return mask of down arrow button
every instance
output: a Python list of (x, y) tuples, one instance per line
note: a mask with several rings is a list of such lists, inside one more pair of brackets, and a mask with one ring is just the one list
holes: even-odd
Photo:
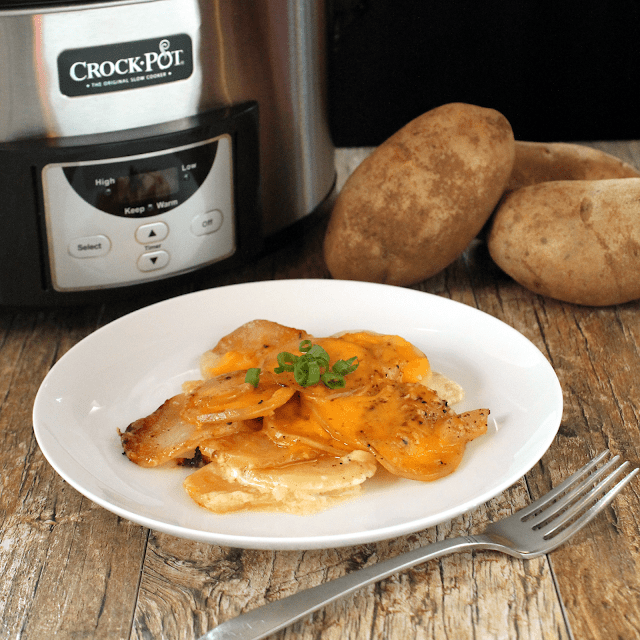
[(140, 271), (145, 272), (153, 271), (165, 268), (168, 265), (170, 258), (169, 254), (163, 250), (157, 250), (142, 254), (139, 258), (137, 264)]

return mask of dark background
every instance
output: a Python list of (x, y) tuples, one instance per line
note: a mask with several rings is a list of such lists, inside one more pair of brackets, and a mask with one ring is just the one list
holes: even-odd
[(465, 102), (499, 110), (510, 120), (516, 139), (540, 141), (586, 141), (640, 138), (640, 110), (637, 105), (640, 70), (640, 0), (600, 1), (586, 0), (582, 2), (519, 0), (329, 0), (329, 119), (335, 146), (375, 146), (409, 121), (431, 108), (450, 102)]

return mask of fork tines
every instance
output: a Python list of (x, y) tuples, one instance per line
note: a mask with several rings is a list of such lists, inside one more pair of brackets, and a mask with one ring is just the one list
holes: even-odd
[(621, 456), (616, 455), (600, 467), (597, 466), (611, 453), (606, 449), (586, 465), (564, 481), (541, 499), (534, 502), (520, 512), (523, 521), (537, 516), (537, 522), (533, 528), (543, 533), (546, 540), (562, 533), (563, 538), (568, 537), (579, 528), (588, 522), (610, 503), (619, 492), (640, 470), (636, 467), (632, 468), (628, 461), (618, 465)]

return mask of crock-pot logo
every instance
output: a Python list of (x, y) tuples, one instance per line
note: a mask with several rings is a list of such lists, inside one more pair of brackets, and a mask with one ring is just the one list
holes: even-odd
[(60, 91), (67, 96), (79, 96), (131, 89), (181, 80), (189, 77), (193, 71), (193, 61), (191, 39), (185, 33), (161, 38), (81, 49), (67, 50), (61, 53), (58, 59), (58, 70)]

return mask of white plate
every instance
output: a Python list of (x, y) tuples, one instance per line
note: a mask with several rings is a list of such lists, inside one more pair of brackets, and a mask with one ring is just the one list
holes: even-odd
[[(60, 359), (47, 375), (36, 397), (33, 415), (35, 436), (45, 456), (57, 472), (82, 494), (101, 506), (140, 525), (181, 537), (233, 547), (267, 549), (305, 549), (344, 546), (387, 539), (419, 530), (450, 519), (481, 504), (513, 484), (541, 458), (557, 433), (562, 413), (562, 392), (554, 371), (538, 349), (514, 329), (477, 309), (440, 297), (404, 288), (359, 282), (326, 280), (283, 280), (227, 286), (170, 299), (142, 309), (109, 324), (85, 338)], [(461, 383), (467, 395), (457, 410), (487, 407), (491, 410), (489, 432), (470, 444), (456, 473), (432, 483), (393, 478), (383, 473), (366, 482), (363, 495), (321, 513), (309, 516), (256, 513), (218, 516), (194, 504), (182, 489), (182, 479), (189, 471), (178, 468), (142, 469), (124, 457), (117, 430), (152, 411), (179, 390), (183, 381), (198, 378), (198, 357), (221, 337), (245, 322), (257, 317), (304, 329), (319, 337), (345, 330), (364, 329), (403, 336), (427, 353), (434, 369)]]

